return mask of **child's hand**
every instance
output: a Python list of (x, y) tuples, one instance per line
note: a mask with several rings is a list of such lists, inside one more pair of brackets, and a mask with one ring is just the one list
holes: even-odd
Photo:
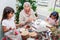
[(9, 29), (10, 30), (12, 30), (11, 26)]
[(13, 28), (11, 26), (9, 30), (15, 30), (17, 28)]
[(11, 29), (14, 30), (16, 30), (16, 28)]

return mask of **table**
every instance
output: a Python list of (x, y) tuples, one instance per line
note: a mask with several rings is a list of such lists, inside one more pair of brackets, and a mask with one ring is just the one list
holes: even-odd
[(26, 29), (22, 28), (21, 31), (22, 29), (21, 33), (22, 31), (21, 35), (23, 39), (23, 40), (27, 40), (27, 38), (31, 37), (32, 38), (36, 38), (37, 37), (37, 33), (33, 31), (34, 32), (29, 32), (28, 29)]
[(8, 31), (10, 32), (5, 33), (5, 35), (7, 38), (8, 40), (8, 38), (12, 40), (22, 40), (21, 37), (20, 32), (18, 35), (14, 35), (13, 32), (13, 30)]
[(36, 30), (34, 31), (40, 32), (49, 30), (49, 31), (51, 30), (47, 27), (46, 26), (52, 27), (52, 25), (51, 25), (47, 22), (43, 20), (39, 19), (37, 19), (37, 20), (32, 22), (32, 26), (35, 27)]
[(14, 32), (11, 30), (4, 35), (6, 36), (12, 40), (18, 40), (16, 39), (21, 40), (21, 36), (22, 36), (22, 40), (25, 40), (30, 37), (36, 38), (37, 34), (36, 32), (28, 32), (27, 28), (25, 31), (25, 28), (20, 28), (16, 30), (20, 32), (22, 32), (17, 35), (15, 35), (11, 32)]
[[(48, 26), (52, 26), (46, 23), (45, 21), (43, 21), (44, 20), (38, 19), (37, 20), (31, 23), (32, 30), (35, 30), (33, 32), (30, 32), (27, 29), (24, 28), (19, 28), (17, 30), (20, 33), (17, 35), (12, 34), (13, 31), (12, 30), (6, 33), (6, 36), (9, 37), (10, 39), (15, 40), (16, 37), (16, 40), (18, 39), (21, 38), (21, 35), (23, 37), (23, 40), (26, 40), (27, 38), (32, 37), (32, 38), (36, 38), (37, 37), (37, 33), (35, 31), (37, 31), (37, 32), (47, 31), (49, 28), (46, 27), (47, 24)], [(34, 27), (36, 27), (34, 28)], [(36, 29), (35, 29), (36, 28)], [(21, 39), (20, 39), (21, 40)]]

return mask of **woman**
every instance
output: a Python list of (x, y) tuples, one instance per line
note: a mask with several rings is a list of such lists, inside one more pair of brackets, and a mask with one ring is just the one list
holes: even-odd
[(19, 21), (20, 25), (26, 25), (24, 24), (29, 23), (36, 19), (34, 12), (31, 8), (30, 3), (29, 2), (25, 2), (23, 6), (25, 8), (20, 12)]

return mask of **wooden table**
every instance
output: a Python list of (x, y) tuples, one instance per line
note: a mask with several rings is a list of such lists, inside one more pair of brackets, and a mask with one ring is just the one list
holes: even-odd
[(12, 30), (10, 31), (6, 33), (5, 34), (6, 38), (7, 36), (7, 40), (9, 38), (11, 40), (20, 40), (21, 38), (20, 32), (18, 35), (14, 35)]
[(28, 30), (24, 30), (24, 28), (21, 28), (23, 29), (19, 28), (21, 29), (16, 29), (19, 31), (21, 30), (21, 32), (17, 35), (12, 34), (13, 31), (12, 30), (8, 32), (7, 32), (5, 36), (6, 36), (10, 39), (13, 40), (17, 40), (17, 38), (20, 40), (20, 39), (22, 35), (22, 40), (27, 40), (27, 38), (31, 37), (32, 38), (36, 38), (37, 34), (37, 33), (33, 31), (34, 32), (29, 32)]
[(37, 33), (33, 31), (34, 32), (30, 32), (27, 30), (25, 30), (21, 32), (21, 35), (23, 40), (27, 40), (27, 38), (31, 37), (32, 38), (36, 38), (37, 37)]
[[(32, 37), (32, 38), (36, 38), (37, 37), (37, 33), (33, 31), (33, 32), (30, 32), (24, 28), (19, 28), (17, 29), (20, 33), (23, 39), (23, 40), (26, 40), (27, 38)], [(46, 22), (43, 21), (42, 20), (39, 21), (39, 20), (37, 20), (40, 24), (39, 25), (40, 28), (42, 29), (39, 29), (41, 33), (41, 31), (45, 31), (45, 30), (48, 30), (46, 26), (47, 24), (45, 25)], [(13, 39), (13, 38), (11, 38), (11, 35), (10, 32), (8, 32), (9, 35), (5, 35), (8, 36), (10, 39)], [(38, 22), (37, 25), (34, 25), (34, 26), (39, 27), (37, 26), (38, 25)], [(40, 27), (41, 24), (42, 26)], [(36, 24), (36, 22), (34, 22)], [(43, 22), (43, 25), (42, 25)], [(42, 22), (41, 21), (42, 21)], [(40, 22), (41, 22), (41, 23)], [(45, 26), (44, 25), (45, 25)]]

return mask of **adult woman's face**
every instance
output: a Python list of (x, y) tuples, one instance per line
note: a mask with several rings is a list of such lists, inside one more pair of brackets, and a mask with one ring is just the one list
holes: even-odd
[(30, 6), (29, 5), (25, 5), (24, 8), (25, 11), (28, 12), (30, 11)]

